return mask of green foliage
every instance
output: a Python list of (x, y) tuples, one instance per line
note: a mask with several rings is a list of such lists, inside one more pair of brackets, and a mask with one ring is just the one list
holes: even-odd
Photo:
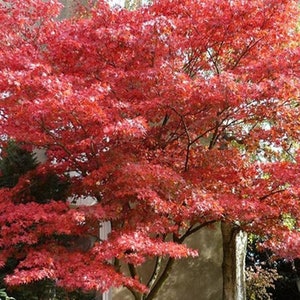
[(285, 226), (292, 230), (292, 229), (296, 228), (297, 222), (297, 221), (292, 215), (288, 214), (284, 214), (283, 217), (283, 221), (282, 221), (284, 226)]
[(11, 140), (4, 149), (2, 149), (0, 164), (1, 177), (0, 178), (0, 187), (6, 187), (10, 188), (14, 187), (17, 183), (20, 177), (29, 171), (35, 169), (38, 164), (36, 157), (31, 153), (21, 148), (18, 144)]
[[(48, 280), (41, 280), (41, 281), (30, 283), (32, 284), (23, 285), (13, 289), (10, 293), (18, 300), (41, 300), (39, 299), (48, 300), (95, 300), (95, 292), (84, 292), (79, 290), (70, 292), (56, 286), (54, 281)], [(15, 298), (10, 298), (13, 299)]]
[(275, 289), (275, 282), (282, 277), (278, 273), (276, 266), (272, 261), (272, 253), (266, 252), (260, 252), (257, 247), (258, 244), (264, 240), (257, 235), (253, 234), (248, 234), (248, 242), (246, 262), (247, 267), (245, 271), (246, 277), (246, 288), (247, 300), (272, 300), (272, 295), (271, 291)]
[(5, 289), (3, 288), (1, 289), (0, 290), (0, 299), (3, 300), (15, 300), (15, 298), (8, 296)]
[(259, 266), (253, 267), (251, 266), (246, 268), (246, 288), (247, 300), (272, 300), (270, 289), (275, 289), (275, 282), (281, 278), (276, 269), (276, 268), (265, 269)]
[(48, 173), (42, 175), (38, 174), (34, 176), (31, 180), (30, 189), (30, 195), (34, 197), (35, 201), (39, 203), (46, 203), (50, 200), (63, 200), (66, 198), (66, 194), (69, 184), (67, 179), (62, 179), (54, 173)]
[[(24, 149), (19, 145), (13, 141), (9, 141), (6, 147), (2, 149), (0, 164), (0, 188), (13, 188), (18, 182), (21, 176), (28, 176), (28, 185), (16, 195), (17, 202), (21, 201), (18, 199), (24, 199), (29, 196), (30, 201), (35, 201), (42, 204), (46, 203), (50, 200), (65, 200), (67, 196), (67, 189), (69, 185), (68, 178), (61, 178), (51, 170), (45, 173), (37, 172), (38, 162), (34, 154)], [(78, 290), (70, 293), (61, 288), (56, 287), (55, 283), (50, 280), (43, 280), (16, 287), (10, 290), (10, 293), (13, 297), (8, 296), (4, 288), (0, 289), (0, 300), (11, 300), (15, 299), (20, 300), (32, 300), (47, 299), (55, 300), (72, 299), (89, 300), (95, 297), (94, 292), (86, 293)], [(18, 262), (15, 258), (11, 258), (1, 270), (0, 275), (0, 286), (5, 287), (4, 281), (4, 277), (8, 274), (12, 273)]]
[(124, 5), (126, 9), (130, 10), (134, 10), (139, 8), (140, 6), (141, 8), (142, 2), (141, 0), (125, 0), (125, 1)]
[[(261, 300), (276, 299), (280, 300), (295, 299), (299, 299), (299, 293), (296, 282), (300, 275), (300, 260), (298, 259), (290, 260), (279, 258), (272, 251), (264, 249), (259, 249), (259, 244), (263, 243), (263, 239), (257, 235), (253, 234), (249, 234), (248, 239), (248, 244), (246, 260), (246, 266), (247, 300)], [(290, 216), (286, 215), (283, 220), (284, 225), (294, 227), (294, 220)]]
[[(35, 201), (42, 204), (46, 203), (50, 200), (65, 200), (67, 189), (69, 185), (68, 178), (62, 178), (60, 177), (52, 171), (48, 171), (47, 173), (35, 172), (31, 174), (28, 182), (28, 186), (24, 186), (22, 190), (16, 195), (16, 202), (22, 202), (25, 198), (30, 199), (30, 201)], [(2, 187), (13, 188), (18, 182), (20, 177), (37, 168), (38, 162), (34, 154), (24, 149), (19, 145), (11, 140), (4, 149), (2, 149), (3, 154), (0, 163), (0, 188)]]

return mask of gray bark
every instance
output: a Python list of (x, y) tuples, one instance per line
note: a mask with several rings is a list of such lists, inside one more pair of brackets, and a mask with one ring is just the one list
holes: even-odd
[(222, 222), (221, 226), (223, 241), (223, 262), (222, 266), (223, 272), (223, 300), (244, 300), (246, 299), (245, 270), (245, 259), (247, 243), (247, 234), (240, 230), (239, 226)]

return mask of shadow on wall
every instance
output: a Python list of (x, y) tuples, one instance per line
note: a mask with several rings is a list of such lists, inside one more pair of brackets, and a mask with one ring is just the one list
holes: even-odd
[[(220, 228), (218, 225), (216, 228), (212, 229), (205, 228), (191, 236), (186, 241), (187, 245), (192, 248), (199, 249), (199, 258), (189, 258), (176, 261), (169, 277), (160, 290), (155, 300), (180, 300), (184, 299), (191, 300), (222, 300), (222, 238)], [(134, 299), (130, 292), (123, 288), (119, 288), (113, 290), (113, 300), (132, 300)], [(147, 276), (147, 269), (150, 267), (146, 265), (142, 267), (145, 269), (145, 276)]]

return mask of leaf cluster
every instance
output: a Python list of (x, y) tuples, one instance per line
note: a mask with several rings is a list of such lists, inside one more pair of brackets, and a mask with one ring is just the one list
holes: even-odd
[[(236, 224), (243, 230), (263, 236), (265, 245), (281, 256), (294, 257), (299, 255), (299, 224), (300, 220), (299, 193), (299, 109), (299, 53), (296, 41), (300, 37), (295, 28), (299, 18), (298, 1), (275, 0), (229, 1), (211, 0), (198, 1), (162, 0), (133, 11), (110, 7), (105, 1), (97, 1), (88, 14), (64, 20), (55, 19), (60, 9), (56, 1), (26, 0), (1, 2), (0, 17), (3, 22), (0, 52), (0, 129), (4, 136), (12, 137), (21, 145), (33, 145), (47, 150), (48, 162), (37, 166), (29, 159), (30, 170), (23, 170), (22, 162), (2, 162), (4, 170), (14, 168), (16, 173), (9, 171), (0, 191), (1, 254), (2, 264), (10, 255), (23, 259), (6, 280), (11, 286), (48, 278), (69, 289), (105, 290), (112, 286), (126, 285), (136, 296), (160, 285), (155, 283), (169, 271), (154, 272), (151, 281), (141, 284), (136, 267), (151, 258), (165, 256), (173, 259), (197, 254), (183, 244), (185, 238), (197, 230), (220, 221)], [(107, 240), (99, 241), (99, 223), (111, 222), (113, 229)], [(81, 237), (87, 247), (77, 245), (63, 246), (59, 237)], [(127, 265), (130, 276), (126, 275), (113, 260)]]

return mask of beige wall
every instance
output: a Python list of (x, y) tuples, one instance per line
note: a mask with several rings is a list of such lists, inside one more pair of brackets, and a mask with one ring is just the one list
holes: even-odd
[(59, 2), (63, 4), (64, 7), (63, 8), (59, 17), (59, 19), (62, 19), (71, 17), (76, 11), (76, 7), (78, 3), (81, 3), (83, 6), (88, 7), (89, 0), (59, 0)]
[[(159, 300), (222, 300), (222, 239), (220, 229), (218, 226), (217, 229), (203, 229), (187, 239), (187, 243), (190, 247), (199, 249), (199, 258), (189, 258), (176, 261), (171, 273), (169, 277), (159, 292), (158, 296), (154, 299)], [(132, 300), (134, 299), (130, 292), (125, 289), (122, 288), (113, 290), (113, 300)]]

